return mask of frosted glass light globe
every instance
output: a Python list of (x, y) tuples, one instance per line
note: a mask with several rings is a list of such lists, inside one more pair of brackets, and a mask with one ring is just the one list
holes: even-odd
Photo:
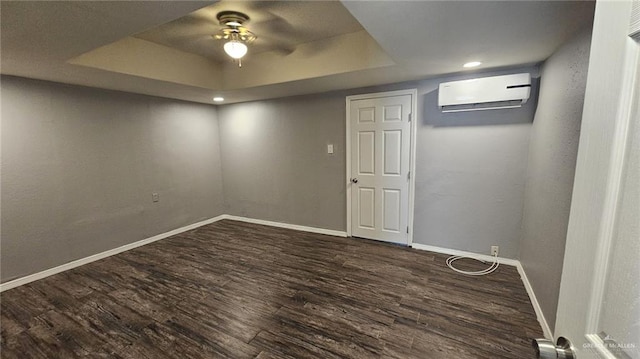
[(224, 44), (224, 49), (227, 54), (231, 57), (235, 59), (239, 59), (241, 58), (246, 54), (248, 50), (247, 46), (243, 43), (235, 40), (233, 40)]

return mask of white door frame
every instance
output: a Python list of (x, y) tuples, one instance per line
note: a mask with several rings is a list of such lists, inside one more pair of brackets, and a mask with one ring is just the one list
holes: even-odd
[(375, 93), (347, 96), (346, 99), (346, 196), (347, 206), (346, 210), (347, 218), (347, 236), (352, 237), (351, 200), (351, 183), (350, 179), (351, 171), (351, 154), (350, 125), (351, 101), (357, 100), (381, 98), (386, 97), (407, 95), (411, 95), (410, 136), (410, 153), (409, 164), (410, 168), (409, 185), (409, 203), (407, 223), (409, 228), (407, 236), (407, 245), (411, 246), (413, 242), (414, 199), (415, 197), (415, 164), (416, 146), (417, 124), (419, 120), (417, 109), (417, 89), (401, 90)]

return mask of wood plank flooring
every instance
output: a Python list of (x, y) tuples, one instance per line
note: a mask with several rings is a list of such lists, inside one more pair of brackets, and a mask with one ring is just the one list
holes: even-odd
[[(340, 238), (225, 220), (206, 226), (4, 292), (0, 295), (1, 358), (260, 358), (534, 358), (529, 339), (543, 335), (515, 267), (501, 266), (494, 274), (483, 277), (470, 277), (454, 273), (446, 267), (444, 255), (364, 240)], [(477, 264), (462, 263), (472, 269)]]

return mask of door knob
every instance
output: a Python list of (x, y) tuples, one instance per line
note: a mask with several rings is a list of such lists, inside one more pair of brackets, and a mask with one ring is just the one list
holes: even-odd
[(352, 183), (357, 184), (358, 183), (358, 179), (356, 178), (352, 178), (351, 181)]
[(559, 337), (555, 346), (551, 340), (543, 339), (535, 339), (532, 341), (532, 345), (536, 353), (537, 358), (544, 359), (576, 359), (576, 354), (572, 348), (569, 340), (563, 337)]

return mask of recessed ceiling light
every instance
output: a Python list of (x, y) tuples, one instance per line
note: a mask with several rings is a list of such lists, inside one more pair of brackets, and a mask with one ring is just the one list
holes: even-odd
[(472, 61), (474, 62), (469, 62), (464, 64), (463, 67), (466, 68), (471, 68), (476, 67), (481, 65), (482, 63), (478, 61)]
[(222, 97), (214, 97), (213, 100), (215, 102), (223, 102), (224, 100), (224, 98)]

